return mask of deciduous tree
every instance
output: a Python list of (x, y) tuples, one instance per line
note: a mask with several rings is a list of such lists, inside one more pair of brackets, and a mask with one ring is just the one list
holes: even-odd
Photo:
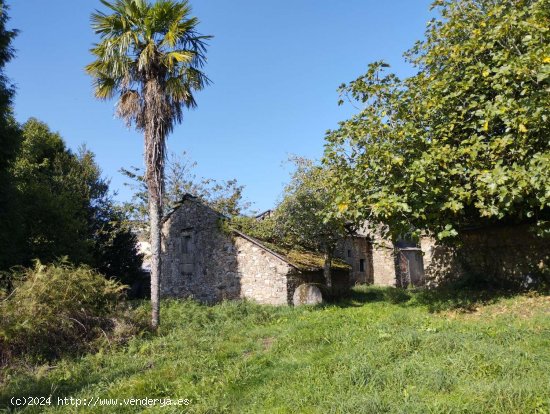
[[(234, 217), (250, 207), (250, 203), (242, 199), (244, 186), (238, 184), (236, 178), (225, 181), (218, 181), (213, 179), (197, 177), (194, 170), (197, 164), (184, 152), (180, 155), (172, 153), (167, 157), (164, 198), (163, 203), (163, 214), (166, 214), (180, 203), (185, 194), (191, 194), (220, 213), (228, 217)], [(132, 167), (129, 169), (123, 168), (119, 171), (131, 181), (124, 184), (131, 188), (134, 193), (131, 201), (124, 203), (123, 207), (131, 221), (131, 225), (147, 233), (149, 229), (148, 204), (148, 193), (144, 175), (142, 169), (137, 167)]]
[(429, 24), (424, 38), (406, 53), (406, 59), (417, 69), (417, 74), (403, 80), (387, 72), (388, 65), (380, 61), (371, 64), (366, 74), (339, 88), (343, 96), (362, 105), (361, 111), (326, 135), (325, 163), (337, 172), (333, 184), (337, 194), (338, 214), (357, 221), (368, 220), (374, 224), (386, 222), (395, 235), (427, 229), (442, 238), (450, 237), (466, 226), (514, 221), (537, 223), (542, 228), (549, 219), (550, 193), (550, 2), (546, 0), (438, 0), (433, 3), (438, 15)]

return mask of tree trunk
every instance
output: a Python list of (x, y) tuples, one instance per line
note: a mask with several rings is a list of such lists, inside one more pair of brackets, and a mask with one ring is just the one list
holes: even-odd
[(149, 204), (150, 226), (151, 263), (151, 281), (151, 304), (152, 308), (151, 325), (154, 330), (158, 328), (160, 321), (160, 287), (161, 265), (161, 220), (162, 206), (158, 194), (154, 194), (150, 185), (149, 187)]
[(331, 252), (327, 250), (324, 254), (324, 262), (323, 273), (327, 287), (331, 292), (332, 290), (332, 279), (331, 274), (332, 256)]
[(161, 273), (161, 220), (163, 211), (164, 170), (166, 135), (170, 128), (170, 119), (171, 109), (165, 95), (165, 91), (162, 85), (154, 75), (146, 82), (143, 94), (145, 102), (144, 117), (144, 124), (146, 180), (148, 188), (150, 223), (151, 263), (151, 295), (152, 315), (151, 324), (153, 329), (157, 329), (160, 322), (160, 295)]

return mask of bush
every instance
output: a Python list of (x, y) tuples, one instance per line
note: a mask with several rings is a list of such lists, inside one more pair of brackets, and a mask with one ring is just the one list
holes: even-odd
[(1, 366), (15, 356), (20, 355), (50, 359), (60, 356), (63, 352), (77, 352), (89, 347), (92, 341), (101, 336), (107, 337), (105, 332), (113, 329), (116, 324), (112, 317), (123, 296), (124, 286), (103, 276), (86, 266), (75, 267), (64, 262), (52, 265), (43, 265), (38, 260), (33, 268), (24, 270), (14, 277), (15, 282), (13, 291), (0, 304), (0, 348)]

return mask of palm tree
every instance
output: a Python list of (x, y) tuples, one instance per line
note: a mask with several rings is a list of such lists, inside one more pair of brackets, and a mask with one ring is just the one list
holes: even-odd
[(117, 97), (116, 115), (125, 120), (128, 127), (133, 126), (144, 134), (145, 148), (146, 183), (148, 187), (150, 232), (152, 254), (151, 277), (152, 328), (156, 329), (159, 324), (159, 299), (161, 264), (161, 222), (164, 179), (164, 165), (166, 150), (166, 138), (177, 123), (182, 123), (183, 109), (197, 107), (193, 92), (201, 89), (210, 82), (201, 70), (206, 60), (206, 41), (212, 36), (203, 36), (197, 33), (198, 18), (190, 17), (191, 9), (187, 1), (161, 0), (151, 3), (146, 0), (100, 0), (103, 5), (109, 9), (109, 14), (97, 11), (91, 15), (92, 27), (101, 39), (91, 50), (96, 60), (85, 68), (94, 79), (95, 97), (105, 100)]

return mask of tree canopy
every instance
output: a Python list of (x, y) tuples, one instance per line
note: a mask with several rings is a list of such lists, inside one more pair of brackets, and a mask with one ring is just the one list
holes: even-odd
[(109, 193), (109, 183), (102, 176), (93, 153), (82, 146), (76, 154), (68, 149), (60, 135), (51, 131), (46, 124), (35, 119), (29, 119), (21, 128), (22, 141), (10, 171), (15, 190), (13, 195), (17, 206), (17, 226), (10, 234), (10, 241), (14, 254), (6, 258), (4, 252), (0, 252), (3, 259), (2, 271), (13, 265), (30, 265), (32, 261), (37, 259), (50, 264), (63, 257), (76, 264), (84, 263), (98, 269), (105, 275), (130, 284), (141, 273), (141, 258), (137, 252), (137, 239), (125, 225), (125, 216), (115, 205)]
[(413, 76), (402, 80), (389, 72), (386, 62), (374, 62), (365, 74), (339, 88), (343, 98), (363, 105), (360, 112), (327, 133), (324, 162), (335, 171), (334, 187), (337, 194), (338, 214), (354, 221), (368, 220), (372, 224), (387, 223), (393, 235), (429, 230), (441, 238), (452, 237), (463, 227), (515, 221), (537, 223), (542, 230), (549, 220), (550, 194), (550, 2), (546, 0), (438, 0), (433, 3), (438, 15), (428, 23), (424, 40), (418, 42), (404, 55), (418, 72)]
[(332, 171), (316, 164), (311, 160), (301, 157), (290, 157), (295, 166), (290, 182), (285, 187), (282, 200), (270, 215), (261, 219), (254, 217), (236, 217), (230, 222), (232, 227), (259, 239), (287, 249), (302, 250), (317, 252), (324, 256), (324, 275), (328, 286), (331, 287), (331, 274), (330, 270), (334, 253), (338, 242), (342, 240), (351, 230), (343, 218), (330, 214), (335, 205), (334, 194), (330, 188), (332, 177)]
[(330, 190), (331, 172), (308, 159), (296, 157), (292, 159), (296, 167), (289, 183), (285, 188), (282, 201), (277, 207), (274, 215), (276, 231), (280, 234), (281, 239), (290, 245), (324, 253), (332, 253), (337, 242), (345, 236), (345, 224), (340, 218), (334, 217), (327, 218), (327, 213), (334, 204), (333, 195)]

